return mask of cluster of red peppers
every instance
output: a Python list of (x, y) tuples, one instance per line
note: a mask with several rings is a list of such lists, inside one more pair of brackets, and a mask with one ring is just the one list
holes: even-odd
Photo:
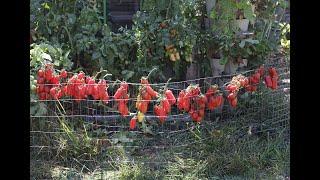
[(139, 92), (137, 97), (136, 106), (137, 110), (144, 114), (147, 112), (148, 106), (151, 100), (157, 97), (158, 93), (152, 89), (152, 88), (149, 83), (147, 78), (146, 77), (142, 77), (140, 81), (141, 81), (141, 85), (139, 88)]
[(218, 89), (218, 86), (216, 85), (211, 85), (208, 89), (205, 95), (207, 99), (207, 106), (209, 110), (213, 110), (221, 106), (223, 103), (224, 102), (223, 95)]
[[(221, 107), (224, 102), (223, 94), (218, 89), (218, 85), (211, 85), (207, 90), (205, 94), (202, 94), (198, 85), (190, 85), (185, 89), (180, 91), (177, 100), (171, 91), (166, 87), (159, 91), (159, 93), (152, 88), (148, 81), (148, 77), (142, 77), (140, 81), (141, 85), (140, 85), (136, 103), (137, 112), (130, 121), (130, 129), (135, 129), (137, 120), (141, 123), (148, 108), (148, 106), (151, 101), (156, 99), (156, 103), (153, 108), (153, 110), (157, 118), (159, 118), (161, 124), (164, 123), (168, 115), (171, 111), (171, 107), (176, 104), (180, 111), (188, 112), (194, 122), (201, 122), (204, 116), (206, 107), (211, 110)], [(51, 99), (59, 99), (65, 96), (69, 96), (73, 98), (78, 102), (90, 96), (96, 100), (100, 100), (106, 104), (107, 104), (110, 98), (107, 91), (108, 85), (106, 81), (102, 79), (97, 82), (94, 77), (86, 76), (84, 72), (80, 72), (71, 76), (68, 80), (68, 72), (62, 69), (59, 74), (55, 72), (52, 64), (46, 64), (45, 67), (38, 70), (37, 79), (37, 87), (36, 91), (40, 100)], [(249, 92), (253, 92), (257, 90), (257, 87), (264, 75), (264, 67), (262, 66), (253, 73), (249, 78), (242, 75), (238, 75), (232, 78), (232, 79), (225, 88), (227, 93), (227, 99), (231, 107), (236, 107), (238, 101), (237, 96), (240, 89), (243, 88)], [(128, 107), (129, 96), (128, 93), (129, 84), (123, 81), (115, 93), (113, 97), (117, 104), (119, 113), (124, 117), (130, 114)], [(264, 78), (266, 86), (274, 90), (277, 89), (279, 76), (276, 69), (272, 67), (268, 70), (269, 74)]]
[(263, 66), (259, 66), (261, 67), (257, 70), (256, 70), (254, 74), (249, 77), (249, 83), (245, 88), (247, 91), (252, 92), (257, 91), (257, 86), (260, 82), (262, 76), (263, 78), (264, 72), (264, 68)]
[[(79, 72), (78, 74), (74, 74), (71, 78), (67, 79), (68, 73), (64, 69), (60, 71), (60, 74), (55, 74), (52, 64), (47, 64), (44, 69), (38, 69), (37, 86), (37, 92), (40, 100), (53, 99), (59, 99), (65, 96), (69, 96), (75, 99), (76, 102), (81, 102), (79, 101), (85, 99), (89, 96), (92, 96), (94, 100), (98, 100), (98, 99), (107, 104), (109, 99), (109, 96), (107, 90), (108, 86), (105, 80), (100, 80), (97, 84), (94, 79), (95, 78), (90, 77), (86, 77), (84, 72)], [(64, 81), (64, 85), (60, 83), (61, 80)]]
[(201, 93), (200, 88), (198, 85), (189, 85), (187, 88), (187, 89), (180, 91), (177, 101), (177, 105), (179, 110), (183, 111), (188, 112), (191, 117), (195, 122), (199, 122), (203, 119), (204, 115), (205, 107), (207, 103), (207, 97)]
[(92, 96), (94, 100), (100, 100), (106, 104), (108, 104), (109, 96), (107, 90), (108, 86), (105, 80), (101, 79), (100, 79), (98, 83), (96, 83), (93, 77), (86, 77), (84, 72), (80, 72), (80, 73), (74, 75), (67, 81), (66, 85), (61, 88), (64, 89), (65, 95), (75, 98), (77, 102), (80, 102), (80, 100), (85, 100), (88, 96)]
[(114, 98), (115, 100), (118, 104), (118, 110), (121, 115), (125, 117), (125, 116), (129, 114), (129, 110), (127, 104), (129, 99), (128, 90), (128, 84), (125, 82), (121, 82), (119, 89), (118, 89), (114, 95)]
[(142, 77), (140, 80), (141, 85), (140, 85), (137, 97), (136, 104), (135, 103), (137, 111), (138, 109), (137, 115), (134, 116), (130, 121), (130, 129), (134, 129), (136, 126), (137, 119), (140, 122), (142, 122), (145, 116), (143, 115), (147, 112), (149, 104), (152, 100), (158, 96), (158, 92), (154, 91), (150, 85), (147, 77)]
[(165, 94), (160, 95), (157, 101), (158, 102), (154, 107), (154, 111), (155, 115), (159, 118), (161, 124), (163, 124), (167, 116), (171, 111), (171, 106), (175, 104), (176, 103), (176, 99), (173, 94), (171, 90), (166, 89), (164, 93)]
[(54, 71), (52, 64), (47, 64), (44, 69), (42, 69), (38, 70), (37, 77), (37, 87), (36, 91), (40, 100), (53, 99), (58, 99), (62, 97), (63, 96), (63, 92), (62, 91), (59, 87), (60, 82), (60, 78), (66, 78), (67, 76), (67, 72), (64, 70), (61, 71), (60, 74), (56, 74)]
[(226, 90), (228, 91), (227, 99), (231, 107), (235, 108), (237, 105), (238, 100), (237, 97), (238, 93), (241, 88), (246, 88), (248, 91), (248, 87), (257, 87), (254, 85), (250, 84), (250, 80), (246, 77), (240, 74), (232, 78), (231, 82), (226, 86)]
[(269, 76), (268, 74), (265, 78), (265, 83), (267, 87), (273, 89), (273, 90), (277, 89), (278, 85), (278, 80), (279, 78), (277, 72), (275, 68), (270, 68), (269, 71)]

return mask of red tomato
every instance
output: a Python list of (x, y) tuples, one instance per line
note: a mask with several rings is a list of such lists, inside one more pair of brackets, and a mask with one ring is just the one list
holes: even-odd
[(231, 92), (233, 92), (237, 90), (237, 86), (232, 84), (228, 84), (230, 85), (227, 85), (226, 89)]
[(46, 94), (45, 92), (41, 92), (39, 95), (39, 99), (41, 100), (45, 100), (47, 95)]
[(190, 107), (190, 98), (186, 96), (183, 98), (183, 106), (182, 104), (184, 111), (189, 111)]
[(199, 116), (203, 117), (205, 112), (204, 109), (200, 109), (198, 115), (199, 113)]
[(122, 96), (122, 98), (125, 102), (126, 103), (127, 103), (129, 99), (129, 95), (126, 93), (125, 92)]
[(210, 87), (205, 94), (205, 95), (209, 100), (209, 97), (214, 95), (214, 92)]
[(54, 87), (50, 89), (50, 93), (51, 97), (54, 97), (52, 98), (56, 99), (56, 88)]
[(197, 123), (201, 122), (201, 121), (203, 117), (199, 116), (198, 116), (196, 120), (196, 122), (199, 122)]
[(120, 86), (123, 87), (124, 90), (127, 91), (128, 91), (128, 84), (124, 81), (122, 82), (121, 82)]
[(42, 77), (38, 77), (37, 80), (37, 84), (44, 84), (45, 83), (45, 79)]
[(230, 100), (232, 100), (236, 98), (237, 94), (235, 93), (231, 93), (226, 97)]
[(79, 94), (81, 98), (85, 97), (86, 93), (86, 87), (84, 86), (78, 86)]
[(57, 98), (60, 99), (63, 95), (62, 90), (60, 88), (57, 93)]
[(269, 75), (265, 77), (265, 83), (268, 88), (271, 88), (272, 86), (272, 81), (270, 76)]
[(247, 84), (245, 84), (245, 79), (240, 79), (239, 82), (240, 82), (240, 86), (243, 87)]
[(146, 90), (148, 94), (151, 94), (149, 95), (153, 98), (157, 96), (159, 94), (151, 88), (152, 87), (148, 85), (147, 87), (146, 85)]
[(146, 77), (142, 77), (140, 81), (141, 81), (141, 84), (149, 84), (148, 79)]
[(63, 78), (67, 78), (67, 71), (64, 69), (63, 68), (60, 72), (60, 77)]
[(154, 107), (154, 111), (155, 115), (159, 116), (160, 114), (160, 109), (159, 111), (160, 106), (156, 105)]
[(59, 84), (60, 77), (57, 75), (54, 76), (53, 75), (50, 81), (52, 84)]
[(170, 104), (173, 105), (176, 103), (176, 99), (173, 94), (171, 90), (166, 90), (165, 93), (166, 98), (168, 99)]
[(164, 109), (166, 113), (170, 113), (171, 111), (171, 106), (167, 98), (163, 98), (161, 101), (163, 109)]
[(208, 108), (209, 110), (213, 110), (215, 108), (216, 102), (216, 98), (215, 98), (212, 96), (211, 96), (208, 101)]
[(45, 87), (44, 92), (49, 93), (50, 91), (50, 89), (48, 85), (45, 85)]
[(166, 118), (166, 114), (164, 108), (158, 105), (155, 105), (154, 108), (155, 115), (159, 118), (161, 124), (164, 123), (164, 122)]
[(251, 89), (251, 91), (257, 91), (257, 86), (253, 85)]
[(117, 89), (116, 93), (114, 95), (114, 99), (118, 100), (123, 94), (124, 93), (124, 89), (121, 85), (121, 87)]
[(151, 95), (149, 93), (145, 92), (141, 94), (143, 95), (142, 96), (143, 100), (146, 100), (148, 102), (152, 99)]
[(138, 109), (138, 110), (144, 114), (147, 112), (148, 107), (148, 103), (145, 101), (141, 102), (140, 101), (140, 105)]
[(259, 69), (258, 70), (258, 71), (262, 77), (264, 74), (264, 67), (261, 65)]
[(180, 91), (180, 92), (177, 99), (177, 105), (179, 110), (182, 110), (183, 109), (184, 101), (185, 94), (185, 90), (184, 90)]
[(271, 77), (279, 76), (278, 75), (276, 70), (273, 66), (272, 68), (269, 68), (269, 73)]
[(79, 78), (77, 79), (83, 79), (85, 77), (85, 73), (82, 71), (80, 72), (79, 73), (77, 77)]
[(103, 103), (108, 104), (109, 97), (107, 93), (106, 93), (101, 97), (99, 98), (101, 99)]
[(39, 69), (38, 72), (38, 77), (44, 78), (44, 70), (43, 69)]
[(232, 102), (230, 103), (233, 108), (237, 106), (237, 98), (234, 99), (230, 101)]
[(258, 82), (260, 78), (261, 77), (259, 72), (258, 72), (254, 74), (254, 77)]
[(224, 100), (222, 95), (218, 95), (220, 96), (216, 96), (217, 105), (216, 103), (217, 107), (218, 107), (222, 105), (223, 101)]
[(50, 81), (53, 76), (53, 70), (48, 68), (46, 69), (45, 70), (45, 79), (48, 81)]
[(39, 89), (39, 93), (45, 92), (45, 86), (43, 84), (39, 84), (41, 85), (38, 85)]
[(272, 86), (271, 86), (273, 90), (277, 89), (278, 85), (277, 78), (272, 78)]
[(191, 113), (191, 118), (196, 121), (198, 117), (198, 113), (194, 111), (192, 112)]
[(134, 117), (130, 120), (130, 128), (131, 130), (135, 129), (136, 125), (137, 117), (136, 116)]

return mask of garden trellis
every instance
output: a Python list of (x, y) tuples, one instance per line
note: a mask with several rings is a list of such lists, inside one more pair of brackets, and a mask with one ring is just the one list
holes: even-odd
[[(31, 149), (39, 153), (47, 153), (51, 155), (58, 155), (62, 150), (61, 143), (58, 143), (57, 134), (67, 134), (72, 142), (72, 137), (70, 133), (81, 138), (85, 137), (89, 137), (92, 143), (96, 143), (100, 151), (108, 151), (117, 148), (138, 152), (152, 151), (151, 156), (144, 159), (129, 157), (126, 159), (117, 159), (123, 162), (133, 163), (140, 161), (153, 164), (158, 169), (162, 164), (171, 162), (171, 160), (165, 158), (164, 153), (168, 151), (197, 144), (205, 139), (195, 138), (196, 134), (199, 129), (206, 129), (208, 133), (215, 132), (222, 126), (227, 126), (231, 124), (238, 124), (238, 128), (234, 136), (239, 138), (251, 134), (267, 133), (269, 136), (282, 130), (288, 131), (290, 112), (289, 80), (290, 74), (288, 63), (282, 64), (271, 64), (276, 67), (279, 75), (279, 82), (277, 90), (273, 90), (267, 89), (261, 82), (256, 93), (239, 93), (239, 98), (237, 108), (231, 108), (227, 100), (222, 106), (212, 111), (206, 109), (204, 118), (200, 124), (193, 122), (189, 114), (181, 111), (174, 105), (163, 124), (159, 124), (158, 118), (154, 115), (153, 107), (157, 100), (151, 100), (148, 110), (145, 114), (145, 121), (134, 130), (129, 130), (129, 123), (134, 114), (128, 115), (125, 117), (121, 116), (117, 110), (116, 103), (112, 97), (121, 83), (117, 81), (108, 81), (109, 86), (108, 91), (110, 98), (107, 104), (103, 104), (97, 100), (87, 99), (77, 102), (73, 99), (69, 98), (63, 98), (58, 101), (54, 100), (41, 100), (31, 101), (31, 106), (40, 104), (41, 108), (46, 110), (42, 113), (32, 114), (31, 117), (32, 128), (30, 132)], [(208, 77), (191, 80), (176, 82), (169, 82), (167, 86), (177, 98), (180, 91), (187, 88), (191, 84), (198, 84), (203, 94), (210, 84), (217, 84), (221, 87), (227, 82), (229, 82), (234, 75), (223, 75), (225, 76)], [(130, 97), (128, 102), (128, 106), (131, 112), (136, 112), (135, 103), (140, 83), (128, 83)], [(167, 84), (165, 83), (151, 84), (152, 88), (157, 90)], [(253, 74), (254, 70), (240, 73), (246, 76)], [(115, 164), (114, 156), (110, 154), (110, 160)], [(272, 66), (266, 64), (265, 67), (267, 69)]]

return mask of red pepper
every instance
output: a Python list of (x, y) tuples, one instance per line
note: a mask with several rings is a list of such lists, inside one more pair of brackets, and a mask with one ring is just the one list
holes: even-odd
[(265, 77), (265, 82), (267, 87), (270, 88), (272, 87), (272, 80), (270, 76), (269, 75)]
[(134, 117), (130, 120), (130, 128), (131, 130), (135, 129), (136, 125), (137, 117), (136, 116)]

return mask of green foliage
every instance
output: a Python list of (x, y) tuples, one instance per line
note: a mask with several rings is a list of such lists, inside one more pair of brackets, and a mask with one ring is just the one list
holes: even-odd
[(31, 44), (30, 55), (30, 65), (31, 71), (37, 70), (38, 69), (42, 66), (48, 61), (52, 62), (55, 67), (60, 69), (63, 68), (67, 70), (71, 69), (72, 65), (73, 64), (69, 58), (69, 54), (71, 52), (69, 51), (64, 52), (61, 47), (57, 44), (52, 45), (50, 44), (45, 43), (41, 43), (39, 44)]
[(290, 52), (290, 24), (286, 23), (282, 23), (280, 24), (281, 28), (281, 38), (280, 42), (283, 49), (286, 55), (288, 55)]
[[(63, 1), (41, 3), (37, 0), (33, 0), (31, 11), (31, 28), (35, 30), (37, 37), (36, 42), (49, 41), (55, 44), (61, 44), (62, 49), (71, 49), (70, 55), (74, 65), (74, 69), (80, 68), (86, 72), (92, 73), (96, 71), (101, 67), (111, 72), (115, 78), (124, 78), (127, 80), (137, 80), (148, 71), (155, 67), (159, 68), (158, 74), (161, 80), (167, 80), (165, 69), (172, 71), (168, 76), (174, 76), (179, 79), (183, 75), (188, 64), (185, 60), (192, 61), (191, 55), (194, 48), (199, 41), (200, 28), (199, 23), (200, 18), (204, 1), (193, 0), (187, 1), (174, 1), (170, 0), (152, 1), (141, 1), (141, 11), (136, 14), (132, 30), (123, 29), (118, 33), (111, 32), (109, 26), (101, 22), (101, 12), (99, 11), (102, 7), (93, 8), (85, 1)], [(173, 44), (182, 59), (172, 63), (169, 59), (170, 54), (165, 51), (165, 46)], [(159, 24), (163, 22), (167, 23), (167, 28), (159, 28)], [(171, 30), (176, 31), (174, 37), (171, 37)], [(101, 6), (102, 1), (96, 3)]]
[[(197, 1), (182, 1), (163, 0), (159, 1), (144, 1), (141, 5), (141, 11), (136, 14), (134, 20), (134, 25), (133, 29), (138, 46), (137, 55), (137, 61), (140, 62), (143, 67), (150, 70), (156, 64), (160, 70), (160, 73), (172, 66), (174, 72), (175, 78), (179, 78), (185, 71), (187, 64), (189, 64), (185, 62), (189, 61), (193, 50), (199, 38), (200, 31), (200, 27), (198, 23), (201, 14), (200, 12), (201, 4)], [(170, 61), (170, 53), (166, 52), (165, 47), (173, 44), (179, 54), (181, 59), (174, 62)], [(162, 22), (166, 27), (162, 28), (159, 26)], [(172, 31), (176, 31), (176, 35), (172, 35)], [(169, 77), (163, 77), (163, 81)]]
[[(223, 55), (222, 60), (222, 64), (226, 63), (228, 59), (247, 58), (250, 67), (262, 64), (267, 56), (272, 52), (277, 52), (280, 44), (280, 39), (276, 32), (278, 28), (282, 28), (279, 23), (284, 15), (282, 14), (280, 19), (276, 19), (276, 10), (280, 8), (286, 8), (287, 4), (281, 0), (250, 1), (244, 0), (237, 1), (231, 0), (224, 1), (217, 1), (215, 6), (212, 10), (210, 16), (213, 20), (212, 31), (213, 36), (218, 45), (215, 45), (216, 52), (221, 51)], [(250, 20), (250, 23), (248, 31), (254, 33), (249, 37), (244, 37), (240, 36), (238, 26), (234, 23), (237, 18), (241, 17), (242, 16)], [(255, 8), (254, 12), (251, 10), (253, 5)], [(287, 41), (282, 40), (283, 44)]]
[[(36, 32), (32, 36), (37, 45), (43, 42), (51, 44), (58, 44), (64, 52), (70, 51), (69, 56), (74, 65), (72, 69), (80, 69), (89, 74), (95, 74), (101, 67), (112, 73), (114, 79), (123, 79), (131, 81), (138, 81), (140, 77), (152, 69), (157, 67), (157, 81), (164, 81), (170, 77), (179, 80), (183, 79), (190, 62), (197, 63), (199, 67), (205, 67), (203, 76), (207, 74), (208, 68), (207, 54), (208, 46), (214, 44), (215, 52), (221, 51), (224, 56), (222, 63), (226, 63), (228, 59), (235, 59), (240, 56), (249, 60), (249, 64), (259, 64), (263, 63), (265, 56), (280, 46), (278, 34), (274, 33), (276, 28), (281, 28), (276, 21), (275, 10), (280, 7), (285, 8), (287, 5), (285, 0), (272, 0), (254, 1), (242, 0), (238, 1), (232, 0), (219, 0), (209, 15), (213, 19), (212, 32), (204, 30), (201, 26), (202, 21), (205, 16), (205, 0), (158, 0), (140, 1), (140, 10), (134, 16), (134, 24), (132, 29), (122, 29), (117, 33), (111, 32), (108, 24), (103, 24), (103, 1), (70, 0), (66, 1), (49, 1), (31, 0), (31, 28)], [(249, 31), (255, 33), (252, 37), (242, 39), (235, 34), (240, 30), (234, 21), (241, 16), (250, 20)], [(173, 45), (181, 60), (174, 60), (170, 58), (171, 53), (164, 48), (169, 45)], [(253, 14), (252, 10), (252, 3), (256, 7)], [(288, 41), (282, 40), (282, 44), (288, 44)], [(165, 23), (165, 27), (159, 26)]]
[[(36, 101), (36, 85), (37, 71), (47, 63), (45, 62), (52, 62), (55, 67), (59, 69), (63, 68), (67, 70), (70, 70), (73, 64), (69, 58), (69, 55), (70, 51), (68, 51), (64, 52), (59, 45), (56, 44), (52, 45), (45, 43), (42, 43), (38, 44), (31, 44), (30, 47), (31, 47), (30, 52), (30, 89), (31, 101)], [(30, 114), (38, 116), (38, 115), (42, 115), (46, 113), (46, 105), (43, 103), (32, 103), (30, 109)]]

